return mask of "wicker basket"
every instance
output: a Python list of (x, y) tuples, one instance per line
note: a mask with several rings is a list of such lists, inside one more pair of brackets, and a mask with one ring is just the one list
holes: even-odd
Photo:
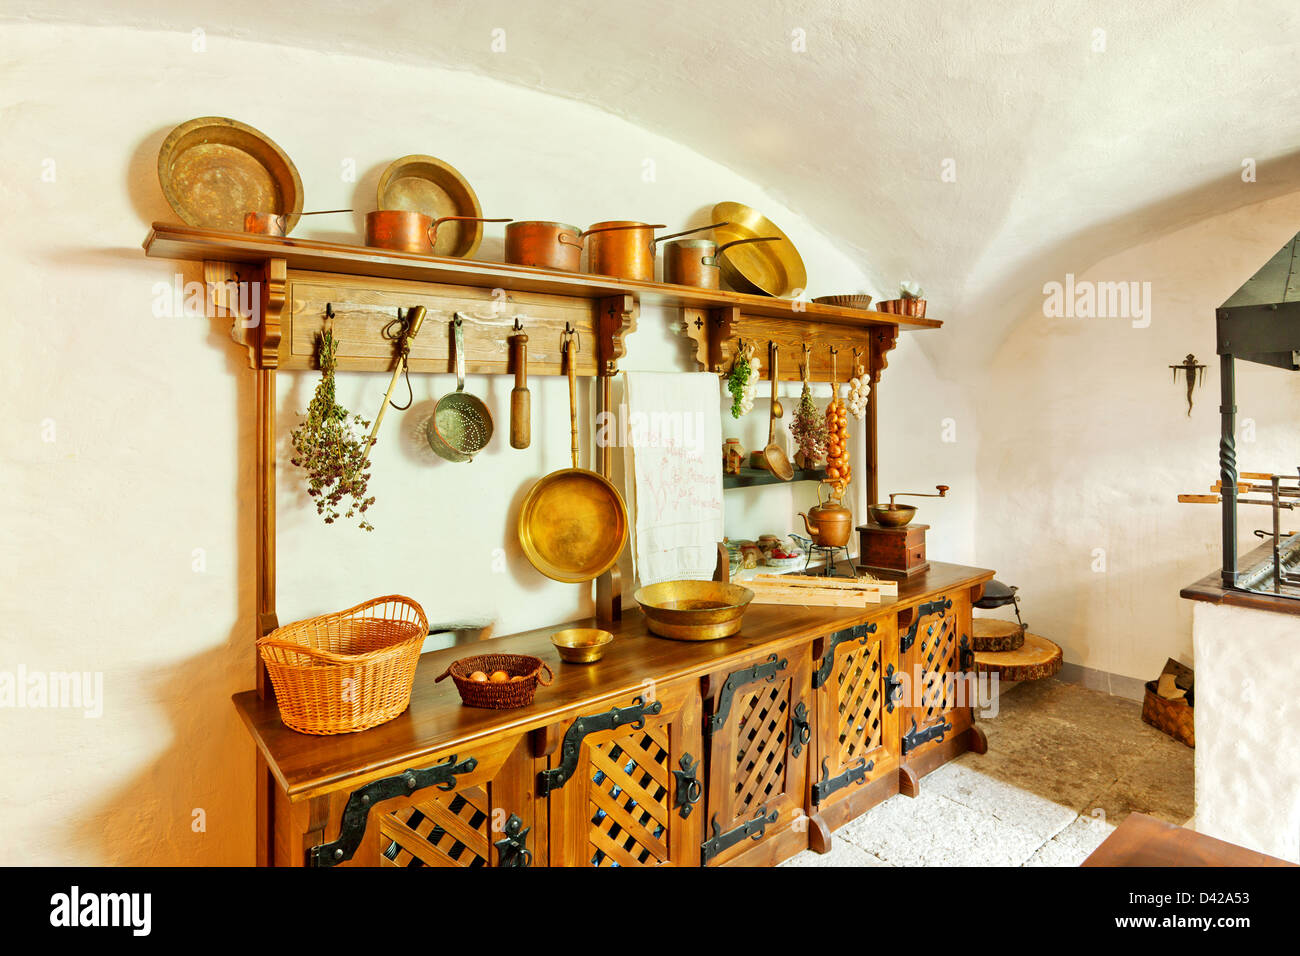
[(1171, 700), (1163, 698), (1157, 693), (1157, 681), (1150, 681), (1145, 683), (1145, 692), (1141, 718), (1145, 722), (1191, 748), (1195, 748), (1194, 717), (1194, 709), (1186, 699)]
[(284, 724), (297, 732), (322, 735), (354, 732), (374, 727), (398, 716), (408, 708), (417, 662), (429, 629), (426, 616), (419, 604), (407, 597), (393, 595), (372, 599), (353, 608), (280, 627), (256, 643), (270, 678)]
[[(538, 685), (546, 686), (552, 682), (553, 674), (549, 666), (539, 658), (526, 655), (502, 654), (485, 654), (456, 660), (435, 680), (439, 682), (450, 675), (457, 688), (463, 703), (468, 706), (491, 709), (509, 709), (531, 705)], [(504, 671), (512, 677), (518, 676), (523, 679), (496, 683), (470, 680), (470, 675), (477, 671), (490, 675), (497, 671)], [(546, 672), (546, 679), (542, 679), (541, 670)]]

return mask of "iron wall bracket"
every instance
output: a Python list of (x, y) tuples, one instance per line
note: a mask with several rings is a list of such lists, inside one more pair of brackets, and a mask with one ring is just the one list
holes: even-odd
[(540, 796), (546, 796), (564, 786), (576, 770), (584, 738), (591, 733), (609, 730), (629, 724), (635, 729), (643, 729), (646, 716), (660, 713), (663, 704), (658, 700), (646, 705), (644, 699), (638, 695), (631, 706), (624, 708), (613, 708), (603, 714), (577, 717), (566, 732), (561, 745), (559, 766), (539, 772), (538, 780), (538, 792)]
[(717, 711), (711, 716), (707, 725), (708, 734), (711, 736), (724, 727), (729, 715), (734, 694), (741, 686), (761, 680), (774, 681), (777, 675), (788, 666), (788, 659), (780, 658), (774, 652), (762, 663), (729, 674), (720, 692)]
[(905, 756), (913, 750), (932, 741), (942, 741), (947, 733), (952, 730), (952, 725), (943, 718), (923, 730), (918, 730), (915, 717), (913, 717), (911, 729), (902, 736), (901, 745), (901, 753)]
[(867, 773), (874, 768), (874, 760), (868, 761), (863, 757), (859, 757), (856, 763), (850, 766), (838, 775), (830, 777), (828, 767), (828, 758), (824, 758), (822, 762), (822, 779), (812, 787), (812, 799), (815, 806), (833, 793), (852, 784), (861, 784), (865, 782)]
[(866, 623), (857, 625), (831, 634), (827, 639), (827, 645), (820, 664), (813, 674), (811, 680), (811, 686), (815, 689), (824, 685), (830, 678), (834, 663), (835, 651), (839, 644), (852, 640), (858, 640), (861, 644), (865, 645), (869, 636), (877, 631), (877, 623)]
[(920, 623), (924, 618), (936, 613), (942, 616), (953, 607), (951, 597), (942, 599), (923, 603), (917, 606), (914, 620), (908, 630), (900, 639), (900, 653), (906, 653), (915, 641)]
[(702, 861), (705, 865), (716, 856), (747, 839), (759, 840), (764, 836), (767, 825), (775, 823), (778, 818), (778, 811), (774, 810), (769, 813), (764, 812), (765, 808), (759, 808), (754, 818), (725, 833), (722, 832), (715, 814), (712, 820), (713, 837), (701, 844)]
[(683, 819), (689, 817), (695, 805), (702, 798), (702, 787), (697, 777), (699, 762), (687, 751), (678, 762), (681, 769), (672, 771), (677, 781), (676, 794), (676, 799), (679, 815)]
[(532, 853), (526, 847), (527, 836), (532, 827), (522, 828), (522, 820), (512, 812), (504, 825), (504, 837), (493, 844), (498, 851), (498, 867), (530, 867), (532, 860)]
[(433, 785), (444, 792), (455, 789), (457, 775), (472, 772), (477, 766), (477, 760), (472, 757), (458, 763), (456, 755), (452, 755), (446, 761), (425, 769), (408, 769), (397, 775), (374, 781), (352, 792), (343, 810), (338, 838), (334, 841), (313, 847), (308, 852), (308, 865), (315, 867), (332, 867), (352, 858), (364, 837), (371, 808), (386, 800), (401, 796), (407, 796)]

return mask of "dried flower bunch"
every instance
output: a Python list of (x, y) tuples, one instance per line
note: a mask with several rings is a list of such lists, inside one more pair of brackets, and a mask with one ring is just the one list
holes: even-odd
[(337, 343), (328, 327), (319, 338), (317, 356), (322, 375), (301, 425), (293, 431), (291, 438), (295, 454), (290, 463), (307, 471), (307, 490), (327, 525), (339, 518), (359, 518), (359, 527), (368, 531), (374, 530), (364, 515), (376, 498), (366, 495), (369, 476), (368, 439), (366, 433), (370, 423), (339, 405), (335, 398), (335, 379)]
[(791, 422), (790, 430), (798, 448), (797, 456), (802, 467), (809, 468), (814, 467), (826, 456), (827, 434), (827, 424), (815, 403), (807, 380), (805, 378), (798, 407)]

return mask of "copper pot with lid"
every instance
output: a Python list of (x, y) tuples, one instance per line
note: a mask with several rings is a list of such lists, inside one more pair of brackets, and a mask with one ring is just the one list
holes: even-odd
[(587, 273), (626, 279), (654, 282), (655, 276), (655, 263), (658, 243), (726, 225), (726, 221), (715, 223), (656, 238), (653, 231), (666, 227), (662, 224), (650, 224), (634, 221), (607, 221), (594, 224), (583, 233), (588, 245)]
[(853, 528), (850, 509), (844, 505), (834, 493), (823, 502), (821, 498), (821, 486), (830, 486), (833, 492), (839, 492), (836, 482), (823, 480), (819, 485), (818, 505), (798, 515), (803, 519), (806, 530), (816, 545), (824, 547), (843, 547), (847, 545)]
[(741, 238), (719, 245), (712, 239), (685, 239), (666, 243), (664, 248), (663, 279), (665, 283), (715, 290), (720, 288), (720, 257), (730, 247), (750, 243), (780, 241), (780, 236)]

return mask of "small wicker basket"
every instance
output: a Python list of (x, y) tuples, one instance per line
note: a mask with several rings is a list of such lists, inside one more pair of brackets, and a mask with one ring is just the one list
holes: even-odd
[[(485, 654), (455, 660), (435, 681), (441, 681), (450, 675), (457, 688), (463, 703), (468, 706), (491, 709), (510, 709), (529, 705), (533, 702), (537, 685), (547, 686), (552, 682), (553, 673), (548, 665), (539, 658), (526, 655), (502, 654)], [(477, 671), (490, 675), (497, 671), (504, 671), (513, 678), (518, 677), (522, 679), (495, 683), (471, 680), (470, 675)], [(546, 678), (542, 679), (541, 670), (546, 671)]]
[(302, 733), (322, 735), (355, 732), (377, 726), (400, 715), (409, 705), (415, 670), (429, 628), (425, 614), (418, 603), (399, 594), (376, 598), (349, 609), (280, 627), (256, 643), (275, 691), (283, 723), (291, 729)]

